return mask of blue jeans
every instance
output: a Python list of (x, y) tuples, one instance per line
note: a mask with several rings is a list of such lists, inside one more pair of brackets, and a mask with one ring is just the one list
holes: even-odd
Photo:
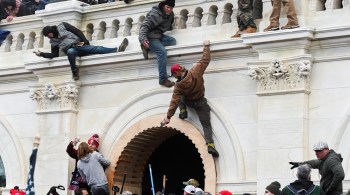
[(159, 75), (159, 83), (161, 84), (165, 80), (168, 78), (166, 67), (167, 65), (167, 52), (165, 48), (165, 46), (169, 46), (174, 45), (176, 44), (176, 40), (172, 37), (165, 35), (163, 35), (162, 38), (158, 39), (149, 39), (149, 49), (157, 54), (157, 63)]
[(117, 48), (108, 48), (100, 46), (96, 46), (86, 45), (85, 46), (77, 47), (73, 47), (68, 49), (66, 53), (68, 57), (68, 58), (71, 68), (72, 71), (76, 70), (76, 56), (84, 56), (92, 54), (103, 54), (117, 52)]

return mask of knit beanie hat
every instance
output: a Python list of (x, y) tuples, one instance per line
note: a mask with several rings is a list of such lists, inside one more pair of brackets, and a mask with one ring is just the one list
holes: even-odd
[(280, 195), (281, 193), (281, 191), (279, 189), (281, 188), (281, 184), (277, 181), (272, 182), (270, 185), (269, 184), (266, 188), (266, 189), (275, 195)]
[(45, 26), (42, 31), (44, 36), (47, 36), (48, 34), (53, 32), (53, 29), (52, 28), (54, 27), (50, 26)]
[(167, 5), (171, 7), (175, 7), (175, 0), (166, 0), (163, 2), (166, 6)]
[(88, 143), (90, 144), (94, 144), (96, 147), (97, 149), (99, 146), (99, 136), (97, 134), (93, 134), (92, 137), (89, 138)]
[(229, 191), (227, 190), (223, 190), (219, 192), (219, 195), (231, 195), (233, 194)]

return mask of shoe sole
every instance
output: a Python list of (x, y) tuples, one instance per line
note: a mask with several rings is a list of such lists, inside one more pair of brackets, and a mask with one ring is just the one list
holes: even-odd
[(299, 28), (301, 26), (292, 26), (288, 27), (282, 27), (281, 30), (292, 29)]
[(170, 85), (159, 84), (162, 86), (169, 88), (173, 87), (173, 86), (176, 84), (172, 82), (172, 84)]
[(278, 28), (280, 27), (277, 28), (265, 29), (264, 32), (273, 31), (281, 30)]
[(129, 39), (125, 38), (124, 39), (120, 45), (118, 49), (118, 52), (124, 52), (126, 48), (128, 45), (128, 40)]

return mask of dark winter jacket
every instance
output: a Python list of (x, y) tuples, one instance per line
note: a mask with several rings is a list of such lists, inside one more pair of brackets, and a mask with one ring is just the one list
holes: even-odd
[[(290, 187), (291, 186), (298, 191), (304, 189), (307, 191), (308, 191), (311, 189), (313, 189), (310, 195), (325, 195), (325, 193), (318, 185), (314, 185), (312, 181), (306, 180), (297, 180), (292, 183), (290, 183)], [(288, 186), (284, 187), (282, 191), (282, 195), (294, 195), (288, 184)]]
[[(65, 41), (64, 39), (68, 39), (68, 37), (66, 38), (65, 37), (61, 38), (61, 42), (59, 42), (58, 38), (59, 37), (54, 37), (54, 39), (50, 39), (51, 47), (51, 53), (49, 53), (41, 52), (40, 55), (41, 56), (45, 58), (51, 58), (58, 57), (59, 55), (59, 50), (62, 49), (62, 51), (67, 52), (67, 50), (73, 45), (64, 44), (60, 44)], [(66, 30), (72, 33), (78, 37), (80, 39), (76, 42), (84, 42), (84, 45), (89, 45), (89, 42), (81, 31), (75, 27), (66, 22), (62, 22), (60, 25), (62, 24), (65, 30)], [(60, 32), (58, 32), (58, 36), (60, 35)]]
[(147, 39), (158, 39), (162, 37), (164, 32), (171, 30), (172, 30), (172, 24), (174, 20), (174, 16), (173, 11), (170, 15), (166, 15), (164, 11), (164, 6), (161, 2), (158, 6), (154, 6), (151, 11), (147, 14), (145, 19), (142, 24), (140, 28), (139, 39), (140, 43), (142, 43)]
[(319, 169), (319, 174), (322, 176), (320, 181), (320, 185), (323, 191), (325, 191), (327, 195), (339, 195), (343, 193), (342, 180), (343, 180), (345, 176), (343, 168), (341, 163), (343, 159), (340, 154), (336, 154), (334, 150), (330, 150), (328, 154), (322, 159), (318, 160), (314, 160), (306, 161), (299, 164), (309, 164), (312, 168), (317, 169)]
[(6, 12), (4, 7), (2, 3), (0, 3), (0, 22), (2, 19), (6, 19), (6, 18), (8, 15)]
[(85, 188), (88, 190), (90, 190), (90, 188), (87, 184), (86, 181), (84, 181), (79, 172), (77, 168), (77, 164), (78, 160), (77, 151), (78, 150), (74, 149), (74, 146), (72, 142), (70, 142), (67, 147), (66, 150), (67, 154), (72, 158), (76, 160), (75, 164), (75, 168), (73, 172), (72, 171), (72, 176), (68, 189), (72, 190), (76, 190), (80, 188)]
[(205, 91), (203, 75), (210, 61), (210, 50), (209, 46), (204, 46), (203, 53), (203, 55), (200, 61), (198, 62), (188, 71), (186, 76), (181, 80), (176, 82), (173, 92), (172, 98), (170, 104), (168, 111), (167, 116), (170, 119), (174, 114), (177, 108), (181, 98), (181, 96), (183, 96), (185, 100), (192, 101), (198, 100), (203, 97), (204, 97)]

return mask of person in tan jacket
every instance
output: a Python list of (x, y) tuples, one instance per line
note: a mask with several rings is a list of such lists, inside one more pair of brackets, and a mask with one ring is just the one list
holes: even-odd
[(169, 108), (167, 113), (167, 117), (162, 121), (162, 125), (168, 124), (171, 118), (174, 114), (177, 108), (180, 107), (180, 118), (183, 119), (187, 118), (186, 106), (193, 108), (197, 112), (200, 122), (203, 127), (205, 139), (208, 146), (208, 153), (212, 154), (213, 157), (218, 157), (219, 153), (216, 151), (212, 137), (212, 128), (210, 120), (210, 108), (205, 97), (205, 91), (203, 75), (210, 62), (210, 40), (204, 41), (203, 55), (200, 61), (198, 62), (189, 70), (183, 67), (178, 64), (174, 64), (171, 68), (172, 75), (178, 79), (175, 84), (172, 97)]

